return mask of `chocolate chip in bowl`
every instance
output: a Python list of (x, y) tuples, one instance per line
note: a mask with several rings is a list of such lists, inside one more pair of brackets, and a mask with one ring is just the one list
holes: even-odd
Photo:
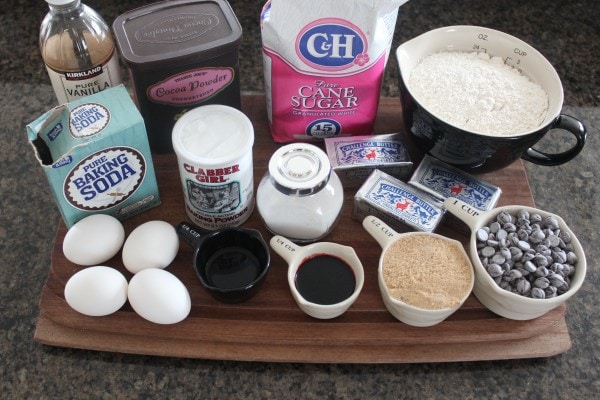
[(541, 316), (564, 303), (579, 290), (585, 279), (587, 265), (583, 248), (574, 233), (560, 216), (539, 209), (517, 205), (503, 206), (490, 211), (482, 212), (455, 198), (447, 198), (444, 203), (445, 208), (468, 225), (471, 229), (468, 250), (475, 272), (474, 294), (482, 304), (495, 313), (506, 318), (518, 320), (530, 320)]

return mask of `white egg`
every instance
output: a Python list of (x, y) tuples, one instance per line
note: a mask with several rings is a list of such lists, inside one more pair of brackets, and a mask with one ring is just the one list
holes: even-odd
[(120, 221), (113, 216), (102, 214), (96, 214), (84, 218), (73, 225), (66, 233), (63, 243), (63, 253), (68, 260), (76, 264), (81, 265), (88, 266), (101, 264), (110, 259), (117, 254), (123, 244), (125, 237), (125, 231)]
[(150, 221), (139, 226), (131, 232), (127, 238), (123, 247), (122, 256), (123, 262), (125, 266), (132, 274), (148, 268), (165, 268), (173, 261), (177, 254), (179, 247), (179, 239), (176, 230), (171, 224), (163, 221)]
[(64, 289), (64, 296), (69, 306), (80, 313), (90, 316), (102, 316), (111, 314), (119, 310), (125, 303), (127, 299), (128, 282), (121, 272), (113, 268), (105, 266), (93, 266), (81, 270), (73, 275), (67, 282)]
[(131, 306), (138, 315), (147, 320), (159, 324), (172, 324), (177, 323), (183, 320), (189, 315), (191, 308), (191, 301), (189, 293), (187, 289), (181, 281), (173, 274), (163, 269), (150, 268), (141, 271), (134, 275), (129, 283), (128, 290), (128, 299)]

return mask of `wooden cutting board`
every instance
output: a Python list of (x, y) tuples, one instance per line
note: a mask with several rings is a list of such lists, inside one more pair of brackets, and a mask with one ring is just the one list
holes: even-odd
[[(351, 219), (353, 192), (347, 192), (339, 225), (325, 240), (353, 246), (365, 267), (365, 284), (361, 294), (353, 306), (341, 317), (326, 321), (312, 319), (299, 310), (290, 294), (286, 276), (287, 265), (273, 252), (271, 268), (261, 291), (248, 302), (234, 305), (220, 303), (208, 295), (200, 285), (192, 269), (192, 249), (182, 241), (177, 257), (167, 269), (181, 279), (188, 289), (192, 300), (192, 311), (187, 319), (175, 325), (158, 325), (147, 321), (136, 315), (128, 304), (114, 314), (104, 317), (87, 317), (72, 310), (65, 302), (63, 292), (66, 281), (82, 267), (70, 263), (62, 254), (62, 242), (67, 230), (63, 222), (59, 223), (51, 258), (51, 267), (40, 297), (40, 312), (34, 337), (36, 341), (47, 345), (127, 353), (194, 358), (257, 361), (341, 363), (386, 363), (437, 362), (546, 357), (567, 351), (572, 344), (565, 321), (566, 306), (562, 306), (537, 319), (529, 321), (513, 321), (497, 316), (482, 306), (474, 296), (470, 296), (462, 308), (440, 324), (426, 328), (411, 327), (394, 319), (384, 307), (377, 285), (377, 267), (381, 249), (375, 240), (365, 232), (360, 223)], [(127, 234), (144, 222), (159, 219), (175, 225), (186, 220), (175, 155), (155, 155), (154, 162), (162, 202), (160, 206), (123, 222)], [(253, 122), (255, 130), (254, 161), (255, 187), (266, 171), (269, 157), (280, 145), (273, 142), (269, 133), (264, 96), (243, 96), (243, 110)], [(500, 187), (503, 191), (499, 204), (534, 205), (523, 163), (519, 161), (500, 171), (481, 176)], [(384, 98), (381, 102), (376, 128), (377, 133), (403, 132), (399, 99)], [(265, 229), (256, 210), (244, 226), (259, 229), (267, 241), (272, 235)], [(132, 276), (124, 267), (119, 255), (105, 264), (120, 269), (129, 280)], [(467, 237), (442, 226), (438, 232), (466, 243)], [(407, 139), (407, 146), (416, 165), (421, 156)]]

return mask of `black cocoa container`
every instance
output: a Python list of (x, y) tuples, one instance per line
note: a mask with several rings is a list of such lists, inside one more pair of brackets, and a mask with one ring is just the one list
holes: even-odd
[(126, 12), (115, 19), (113, 28), (118, 46), (129, 71), (137, 104), (144, 119), (152, 153), (168, 153), (173, 152), (171, 138), (172, 128), (179, 117), (190, 109), (207, 104), (222, 104), (241, 109), (238, 51), (242, 35), (241, 26), (228, 2), (224, 0), (173, 0), (155, 3)]

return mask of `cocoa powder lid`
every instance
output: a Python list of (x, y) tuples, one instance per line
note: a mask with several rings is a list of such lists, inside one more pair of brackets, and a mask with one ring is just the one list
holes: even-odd
[(149, 69), (172, 66), (172, 62), (186, 63), (210, 59), (237, 50), (241, 41), (242, 29), (229, 3), (224, 0), (175, 0), (155, 3), (132, 10), (118, 16), (112, 24), (118, 46), (125, 61), (140, 68)]

